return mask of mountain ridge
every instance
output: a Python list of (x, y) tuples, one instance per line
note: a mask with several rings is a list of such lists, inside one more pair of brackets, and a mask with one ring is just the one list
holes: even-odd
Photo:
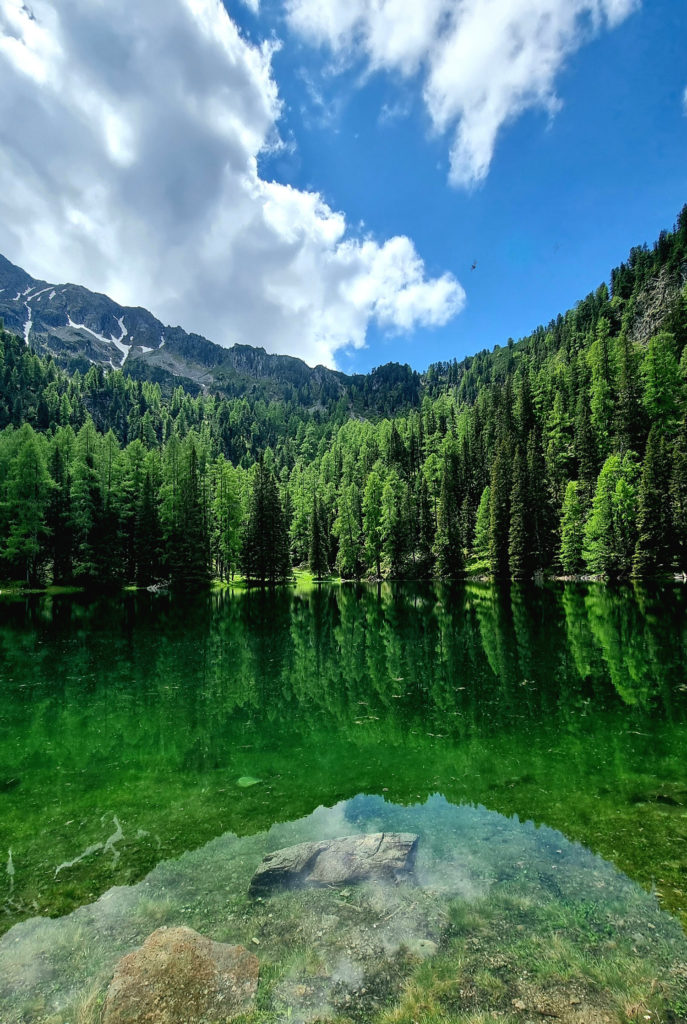
[[(505, 370), (513, 350), (522, 352), (552, 332), (556, 336), (571, 318), (578, 326), (612, 296), (605, 313), (635, 341), (646, 345), (650, 336), (667, 325), (671, 329), (671, 311), (681, 298), (681, 291), (687, 281), (687, 261), (679, 257), (668, 231), (662, 231), (651, 250), (644, 244), (631, 248), (628, 259), (610, 272), (610, 293), (606, 282), (547, 325), (540, 325), (525, 337), (457, 359), (431, 364), (423, 374), (406, 364), (391, 361), (364, 374), (349, 374), (320, 365), (312, 367), (296, 356), (268, 352), (262, 347), (237, 342), (227, 348), (181, 327), (165, 325), (144, 307), (122, 306), (108, 296), (74, 284), (53, 284), (33, 277), (0, 254), (0, 316), (7, 329), (19, 335), (38, 354), (52, 357), (58, 365), (70, 372), (86, 372), (93, 366), (121, 371), (136, 380), (156, 382), (169, 395), (179, 384), (191, 394), (216, 393), (223, 397), (290, 401), (313, 411), (326, 409), (340, 401), (352, 414), (391, 414), (420, 404), (423, 395), (436, 393), (437, 387), (461, 385), (464, 399), (470, 389), (471, 372), (488, 358), (497, 376)], [(680, 211), (674, 231), (681, 236), (687, 229), (687, 206)]]
[[(51, 356), (64, 370), (86, 372), (93, 365), (122, 371), (135, 379), (154, 381), (169, 393), (179, 384), (192, 394), (215, 391), (227, 397), (249, 396), (262, 399), (294, 400), (307, 407), (316, 408), (341, 399), (367, 408), (375, 399), (379, 374), (386, 380), (385, 367), (377, 368), (368, 374), (348, 375), (320, 364), (312, 368), (297, 356), (269, 353), (263, 347), (238, 343), (226, 348), (195, 333), (164, 324), (145, 308), (122, 306), (107, 296), (73, 284), (55, 284), (34, 278), (0, 254), (0, 316), (7, 329), (19, 335), (40, 355)], [(402, 404), (418, 403), (420, 375), (406, 364), (387, 363), (396, 390), (400, 387)]]

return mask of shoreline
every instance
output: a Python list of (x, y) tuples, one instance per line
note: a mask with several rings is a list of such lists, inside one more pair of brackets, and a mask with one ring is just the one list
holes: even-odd
[(292, 577), (278, 582), (249, 582), (238, 576), (232, 581), (213, 579), (203, 586), (190, 588), (181, 586), (176, 588), (165, 581), (150, 585), (124, 584), (120, 587), (103, 587), (91, 584), (52, 584), (44, 586), (28, 587), (13, 581), (0, 582), (0, 598), (22, 598), (32, 596), (71, 596), (79, 594), (115, 596), (126, 593), (136, 593), (167, 594), (172, 593), (270, 590), (283, 587), (304, 589), (322, 586), (340, 586), (354, 584), (378, 585), (391, 584), (458, 585), (472, 583), (520, 585), (550, 583), (595, 583), (613, 586), (621, 585), (682, 583), (687, 585), (687, 572), (671, 573), (652, 576), (637, 576), (614, 579), (599, 574), (559, 575), (538, 575), (526, 578), (495, 577), (482, 574), (467, 574), (461, 577), (451, 578), (422, 577), (412, 578), (376, 577), (345, 578), (336, 576), (318, 578), (304, 570), (296, 570)]

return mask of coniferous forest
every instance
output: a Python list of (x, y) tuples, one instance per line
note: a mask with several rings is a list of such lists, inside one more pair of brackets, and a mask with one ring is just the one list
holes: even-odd
[(457, 362), (431, 365), (417, 393), (380, 401), (389, 414), (365, 417), (339, 397), (310, 409), (297, 401), (187, 393), (96, 366), (70, 375), (4, 330), (0, 336), (0, 578), (38, 584), (148, 585), (163, 579), (187, 586), (242, 576), (249, 582), (275, 582), (289, 578), (293, 566), (307, 566), (318, 577), (417, 579), (488, 575), (526, 579), (538, 574), (649, 577), (687, 571), (687, 206), (672, 232), (662, 232), (654, 247), (637, 246), (609, 280), (572, 309), (525, 338)]

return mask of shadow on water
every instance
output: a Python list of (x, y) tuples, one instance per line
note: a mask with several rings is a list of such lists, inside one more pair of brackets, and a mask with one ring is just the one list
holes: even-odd
[[(653, 591), (588, 585), (498, 588), (473, 584), (458, 588), (409, 586), (347, 587), (174, 597), (133, 594), (118, 598), (38, 597), (0, 604), (0, 850), (7, 869), (0, 877), (1, 928), (36, 914), (63, 915), (115, 885), (135, 883), (159, 863), (227, 832), (247, 837), (367, 791), (410, 806), (438, 792), (455, 804), (471, 804), (552, 827), (611, 861), (686, 921), (687, 770), (685, 589), (675, 586)], [(258, 780), (244, 789), (238, 779)]]

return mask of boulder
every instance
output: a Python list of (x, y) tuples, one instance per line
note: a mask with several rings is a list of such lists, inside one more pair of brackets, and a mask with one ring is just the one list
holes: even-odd
[(103, 1024), (186, 1024), (208, 1024), (229, 1019), (249, 1009), (257, 989), (259, 966), (257, 958), (242, 947), (215, 942), (186, 927), (159, 929), (150, 935), (141, 948), (123, 958), (117, 966), (106, 996), (103, 1015)]
[(250, 886), (250, 894), (256, 896), (276, 888), (288, 888), (340, 886), (369, 881), (398, 882), (411, 876), (414, 870), (418, 839), (416, 835), (404, 833), (376, 833), (300, 844), (267, 854), (253, 876)]

